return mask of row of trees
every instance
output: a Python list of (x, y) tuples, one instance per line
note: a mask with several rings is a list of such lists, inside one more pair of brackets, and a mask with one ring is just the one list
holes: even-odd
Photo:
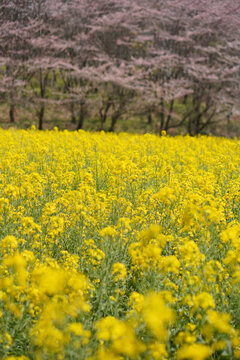
[(205, 131), (209, 125), (218, 120), (220, 115), (230, 117), (233, 106), (239, 101), (240, 90), (239, 86), (240, 68), (239, 56), (240, 46), (240, 0), (137, 0), (21, 0), (2, 0), (0, 7), (0, 103), (8, 103), (10, 121), (15, 122), (15, 112), (24, 107), (33, 108), (37, 116), (39, 129), (43, 128), (46, 106), (57, 105), (71, 114), (71, 121), (78, 129), (83, 128), (87, 117), (92, 116), (98, 119), (98, 129), (114, 131), (117, 122), (124, 114), (130, 117), (144, 116), (149, 124), (154, 123), (158, 132), (176, 127), (184, 127), (192, 135)]

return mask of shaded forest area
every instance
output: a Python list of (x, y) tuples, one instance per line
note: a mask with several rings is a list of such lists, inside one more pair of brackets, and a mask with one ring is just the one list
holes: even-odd
[(0, 7), (0, 125), (4, 127), (15, 126), (25, 128), (35, 124), (40, 130), (56, 126), (60, 128), (114, 131), (147, 131), (161, 134), (163, 130), (174, 133), (186, 133), (193, 135), (209, 133), (232, 136), (240, 135), (240, 113), (239, 109), (240, 87), (240, 0), (201, 0), (197, 1), (183, 0), (103, 0), (99, 1), (85, 0), (21, 0), (2, 0)]

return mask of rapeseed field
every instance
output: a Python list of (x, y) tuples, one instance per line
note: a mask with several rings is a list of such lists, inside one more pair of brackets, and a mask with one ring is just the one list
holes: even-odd
[(209, 137), (179, 137), (101, 133), (71, 132), (58, 130), (42, 132), (33, 129), (0, 131), (0, 358), (8, 360), (59, 359), (115, 360), (128, 359), (180, 360), (229, 359), (240, 359), (240, 140)]

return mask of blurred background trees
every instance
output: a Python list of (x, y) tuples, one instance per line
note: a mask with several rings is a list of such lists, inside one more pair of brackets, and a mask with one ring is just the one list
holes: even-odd
[(60, 128), (114, 131), (149, 131), (161, 134), (162, 130), (174, 133), (188, 133), (192, 135), (211, 132), (215, 134), (236, 135), (238, 116), (240, 77), (240, 0), (156, 0), (102, 0), (98, 2), (90, 0), (24, 0), (20, 2), (16, 0), (2, 0), (0, 7), (0, 124), (27, 127), (35, 123), (39, 129), (56, 126)]

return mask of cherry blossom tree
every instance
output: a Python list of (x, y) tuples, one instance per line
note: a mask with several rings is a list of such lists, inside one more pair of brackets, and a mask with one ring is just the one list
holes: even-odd
[[(142, 77), (145, 81), (145, 88), (150, 90), (153, 106), (159, 115), (159, 130), (167, 129), (171, 126), (177, 126), (187, 123), (188, 131), (192, 134), (199, 133), (212, 121), (217, 113), (223, 110), (221, 105), (226, 102), (231, 101), (238, 96), (239, 92), (236, 88), (236, 78), (239, 84), (239, 28), (240, 14), (239, 1), (201, 1), (197, 2), (186, 0), (184, 1), (142, 1), (141, 6), (137, 5), (135, 14), (134, 21), (141, 25), (140, 36), (137, 37), (138, 45), (142, 53), (140, 57), (136, 55), (132, 61), (142, 69)], [(178, 105), (179, 101), (186, 105), (185, 110), (180, 121), (174, 121), (175, 104)]]
[[(229, 111), (239, 97), (240, 5), (238, 0), (148, 0), (103, 0), (98, 2), (91, 0), (27, 0), (19, 1), (2, 0), (0, 7), (0, 55), (1, 63), (0, 88), (5, 88), (11, 112), (16, 104), (15, 97), (16, 90), (28, 82), (34, 84), (33, 78), (38, 81), (38, 85), (30, 91), (28, 85), (28, 96), (24, 97), (33, 100), (38, 106), (39, 128), (42, 128), (44, 112), (46, 104), (52, 102), (62, 103), (71, 114), (71, 120), (80, 129), (93, 108), (100, 118), (96, 126), (100, 129), (105, 128), (107, 116), (112, 120), (108, 130), (113, 130), (119, 118), (130, 111), (138, 116), (140, 109), (149, 123), (156, 127), (158, 132), (176, 127), (183, 127), (192, 135), (203, 132), (218, 118), (219, 114)], [(61, 78), (61, 86), (54, 86), (52, 75)], [(13, 78), (6, 89), (6, 77)]]

